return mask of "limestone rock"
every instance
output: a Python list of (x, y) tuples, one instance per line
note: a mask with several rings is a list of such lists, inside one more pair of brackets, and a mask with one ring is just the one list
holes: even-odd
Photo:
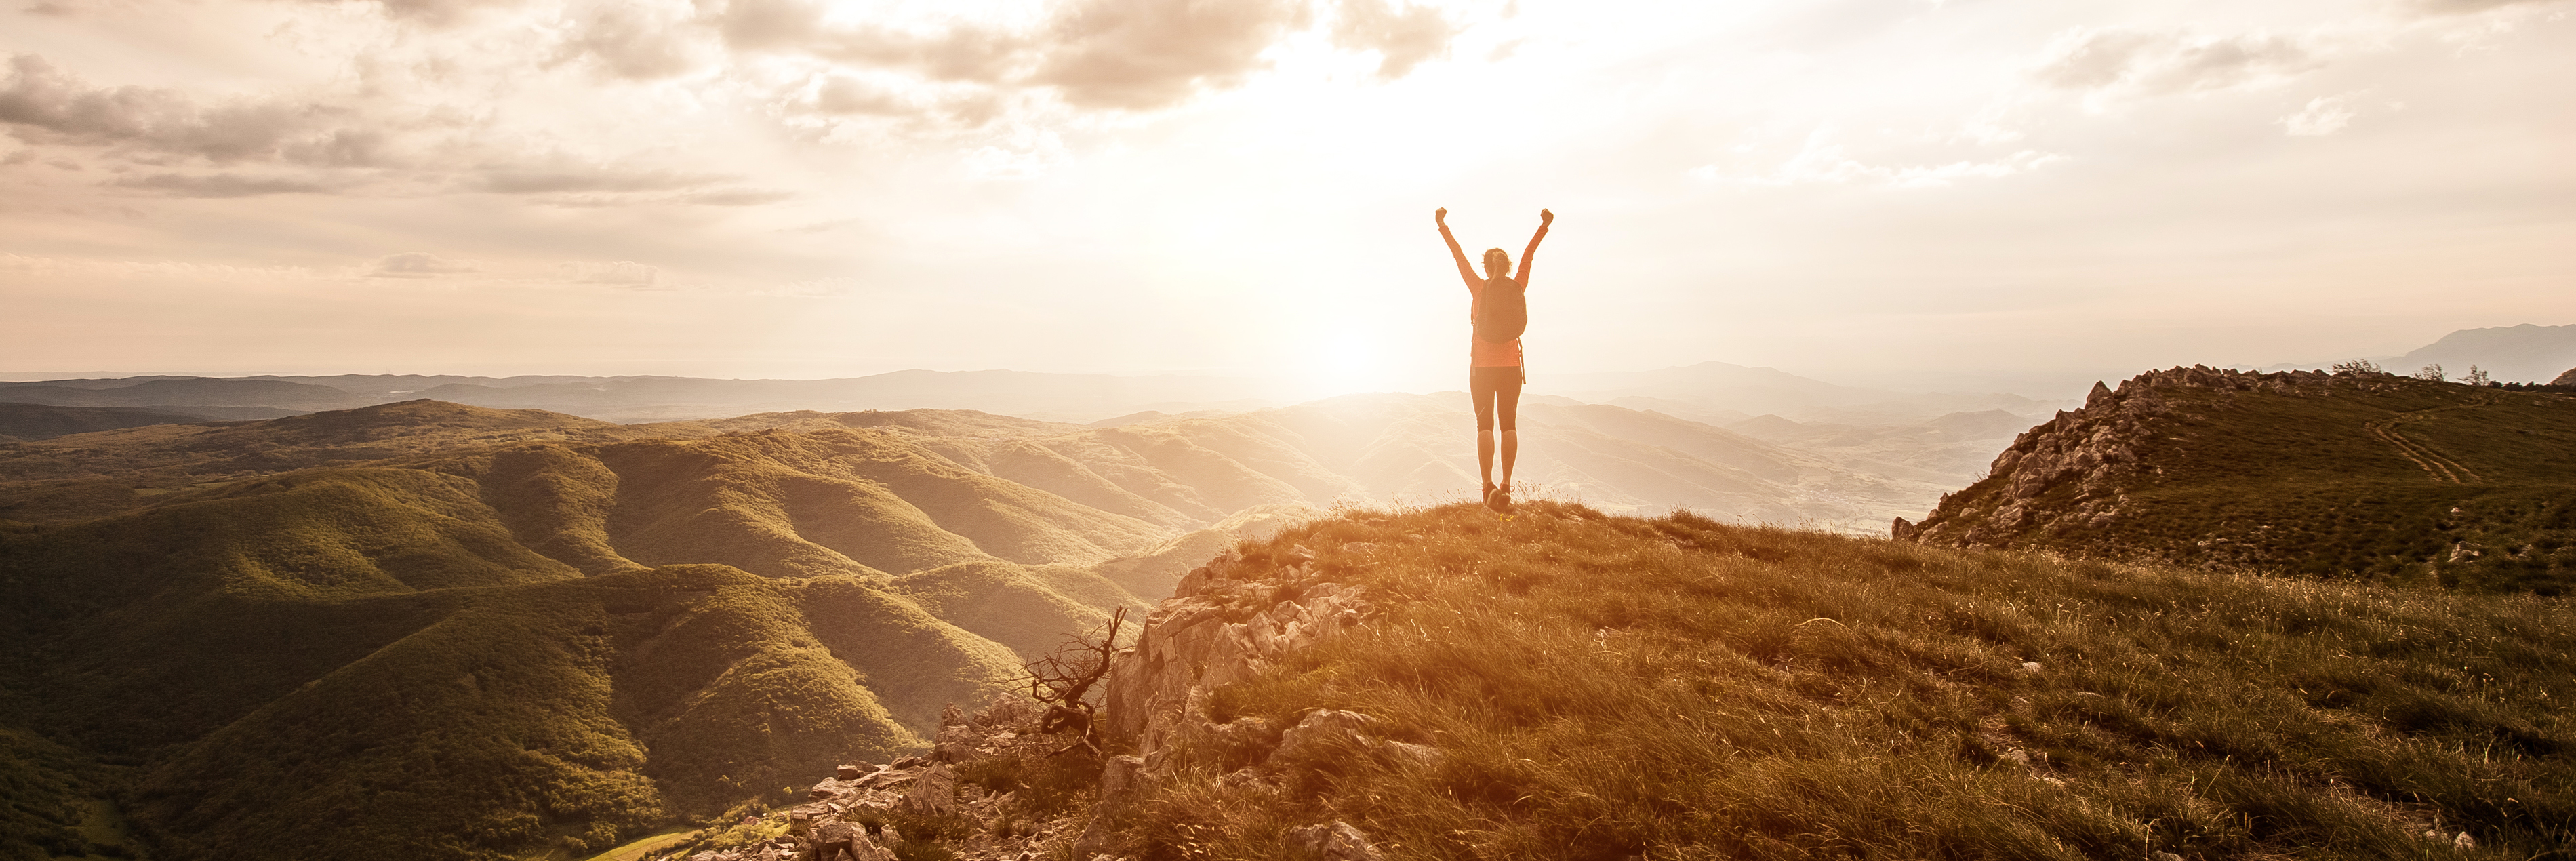
[(1027, 697), (1010, 693), (997, 694), (995, 699), (971, 718), (970, 725), (982, 731), (1025, 731), (1034, 726), (1044, 713), (1044, 707)]
[(1356, 712), (1326, 709), (1318, 709), (1308, 713), (1296, 726), (1285, 731), (1273, 758), (1290, 763), (1306, 757), (1331, 755), (1337, 750), (1359, 750), (1371, 747), (1364, 731), (1377, 719)]
[(1305, 858), (1327, 861), (1382, 861), (1385, 856), (1359, 830), (1345, 822), (1337, 820), (1329, 824), (1311, 825), (1290, 830), (1285, 837), (1290, 849)]
[(1254, 574), (1233, 550), (1185, 576), (1172, 597), (1147, 615), (1135, 648), (1120, 657), (1111, 674), (1108, 694), (1112, 736), (1133, 742), (1149, 760), (1190, 722), (1205, 718), (1186, 709), (1191, 689), (1208, 690), (1254, 675), (1284, 654), (1312, 645), (1360, 623), (1374, 609), (1358, 586), (1322, 581), (1312, 570), (1316, 552), (1302, 548), (1289, 554), (1295, 565), (1265, 573), (1277, 580), (1246, 580), (1235, 576)]
[(956, 812), (956, 794), (957, 782), (954, 769), (949, 765), (942, 763), (923, 770), (913, 784), (912, 790), (898, 802), (898, 807), (910, 812), (927, 815), (944, 815)]

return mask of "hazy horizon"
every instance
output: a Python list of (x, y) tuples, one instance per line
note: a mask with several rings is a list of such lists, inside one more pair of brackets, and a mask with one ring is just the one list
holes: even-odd
[(2055, 398), (2156, 366), (2261, 366), (2399, 354), (2459, 329), (2576, 321), (2576, 98), (2576, 1), (2368, 0), (2260, 4), (1889, 0), (1703, 5), (1348, 0), (915, 2), (439, 0), (296, 3), (53, 0), (2, 12), (0, 91), (0, 368), (260, 369), (268, 373), (564, 374), (823, 379), (915, 368), (1295, 378), (1316, 391), (1455, 389), (1466, 347), (1465, 298), (1430, 220), (1446, 206), (1464, 244), (1520, 251), (1542, 206), (1559, 214), (1532, 283), (1532, 373), (1643, 370), (1718, 361), (1856, 386), (2001, 390)]

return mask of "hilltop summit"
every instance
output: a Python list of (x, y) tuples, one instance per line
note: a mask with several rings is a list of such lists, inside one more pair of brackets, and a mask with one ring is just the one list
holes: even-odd
[(1994, 460), (1989, 476), (1944, 499), (1920, 524), (1896, 520), (1894, 537), (1937, 545), (2047, 549), (2198, 565), (2222, 565), (2557, 594), (2576, 573), (2576, 398), (2563, 393), (2472, 386), (2376, 373), (2259, 373), (2195, 367), (2146, 372), (2113, 389), (2097, 383), (2084, 405), (2028, 430)]
[(930, 756), (845, 768), (781, 810), (736, 810), (680, 855), (696, 861), (785, 861), (846, 844), (854, 857), (1067, 858), (1788, 858), (2449, 857), (2465, 847), (2519, 859), (2569, 841), (2572, 730), (2553, 704), (2570, 695), (2572, 617), (2558, 603), (1936, 548), (1814, 532), (1729, 526), (1684, 514), (1647, 520), (1540, 500), (1509, 521), (1471, 504), (1407, 511), (1351, 511), (1234, 548), (1193, 572), (1153, 613), (1109, 680), (1106, 757), (1045, 729), (1027, 704), (951, 713)]

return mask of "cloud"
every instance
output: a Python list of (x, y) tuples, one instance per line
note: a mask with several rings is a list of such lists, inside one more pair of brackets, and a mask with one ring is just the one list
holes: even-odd
[(692, 205), (713, 206), (753, 206), (779, 202), (794, 198), (795, 193), (783, 191), (752, 189), (729, 189), (686, 193), (673, 197), (672, 202)]
[(1937, 188), (1972, 179), (1998, 179), (2031, 171), (2066, 158), (2058, 154), (2025, 149), (2000, 158), (1985, 160), (1960, 160), (1947, 163), (1899, 166), (1872, 164), (1851, 157), (1842, 145), (1825, 142), (1822, 135), (1812, 136), (1803, 150), (1765, 173), (1730, 176), (1713, 163), (1686, 172), (1695, 179), (1759, 186), (1776, 186), (1867, 183), (1899, 188)]
[(156, 191), (175, 197), (204, 198), (234, 198), (289, 193), (327, 193), (332, 190), (321, 184), (307, 180), (272, 177), (252, 177), (229, 173), (202, 175), (162, 173), (147, 176), (122, 178), (106, 183), (111, 186)]
[(885, 116), (908, 116), (918, 114), (921, 108), (895, 92), (848, 75), (826, 76), (817, 87), (810, 104), (815, 112), (830, 114), (865, 114)]
[(1067, 102), (1078, 107), (1141, 110), (1170, 106), (1195, 94), (1201, 85), (1229, 86), (1264, 65), (1259, 56), (1286, 33), (1307, 23), (1307, 5), (1293, 0), (1232, 0), (1226, 3), (1197, 0), (1080, 0), (1060, 13), (1047, 32), (1052, 47), (1032, 81), (1057, 88)]
[(2223, 90), (2284, 79), (2321, 66), (2323, 60), (2290, 39), (2262, 34), (2222, 37), (2199, 36), (2177, 32), (2153, 32), (2119, 28), (2074, 31), (2061, 36), (2032, 76), (2046, 86), (2101, 95), (2127, 93), (2152, 96)]
[(2323, 136), (2335, 134), (2348, 126), (2357, 113), (2352, 103), (2363, 92), (2357, 91), (2333, 96), (2318, 97), (2310, 100), (2303, 109), (2279, 120), (2289, 136)]
[(571, 33), (563, 47), (568, 55), (593, 57), (604, 70), (619, 77), (636, 80), (651, 80), (683, 75), (697, 69), (705, 63), (689, 25), (690, 10), (683, 6), (612, 2), (591, 6), (570, 23)]
[(1403, 77), (1422, 61), (1447, 55), (1451, 41), (1463, 28), (1450, 21), (1438, 8), (1415, 4), (1398, 10), (1383, 0), (1343, 0), (1331, 35), (1336, 46), (1353, 50), (1375, 50), (1382, 56), (1377, 76), (1384, 81)]
[(850, 28), (827, 32), (817, 42), (814, 53), (826, 58), (911, 71), (932, 80), (1000, 84), (1024, 76), (1035, 43), (1025, 37), (986, 27), (963, 25), (929, 33), (916, 33), (881, 27)]
[(471, 262), (451, 260), (426, 252), (405, 252), (385, 256), (376, 261), (366, 276), (381, 278), (429, 278), (444, 274), (464, 273), (479, 271)]
[(196, 155), (221, 163), (274, 156), (289, 138), (310, 127), (320, 111), (317, 107), (274, 101), (248, 101), (206, 110), (176, 91), (146, 87), (92, 88), (37, 55), (22, 54), (11, 57), (9, 80), (0, 90), (0, 122), (11, 125), (16, 136), (31, 143), (64, 143), (98, 145), (131, 145), (158, 151)]
[(484, 170), (478, 184), (481, 190), (510, 194), (531, 194), (577, 192), (636, 192), (677, 190), (716, 184), (738, 179), (730, 175), (690, 173), (670, 170), (631, 169), (586, 165), (565, 165), (546, 167), (489, 167)]
[(631, 261), (602, 262), (572, 261), (561, 264), (558, 268), (561, 279), (575, 283), (601, 284), (640, 289), (648, 289), (661, 286), (661, 274), (656, 267)]
[(2426, 15), (2466, 15), (2515, 6), (2532, 6), (2550, 4), (2558, 0), (2406, 0), (2400, 5), (2407, 10)]
[[(519, 5), (519, 0), (379, 0), (388, 17), (439, 27), (445, 27), (460, 23), (479, 10)], [(333, 0), (314, 0), (314, 2), (333, 2)]]

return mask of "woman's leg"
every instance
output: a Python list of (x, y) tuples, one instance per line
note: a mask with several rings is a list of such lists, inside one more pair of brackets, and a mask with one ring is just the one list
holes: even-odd
[(1477, 445), (1482, 491), (1480, 496), (1489, 496), (1496, 485), (1493, 479), (1493, 464), (1495, 452), (1494, 422), (1498, 390), (1495, 378), (1483, 368), (1470, 368), (1470, 392), (1477, 425)]
[(1509, 368), (1509, 375), (1496, 380), (1496, 414), (1501, 436), (1501, 480), (1499, 486), (1509, 491), (1518, 447), (1516, 425), (1517, 404), (1524, 381), (1520, 367)]

